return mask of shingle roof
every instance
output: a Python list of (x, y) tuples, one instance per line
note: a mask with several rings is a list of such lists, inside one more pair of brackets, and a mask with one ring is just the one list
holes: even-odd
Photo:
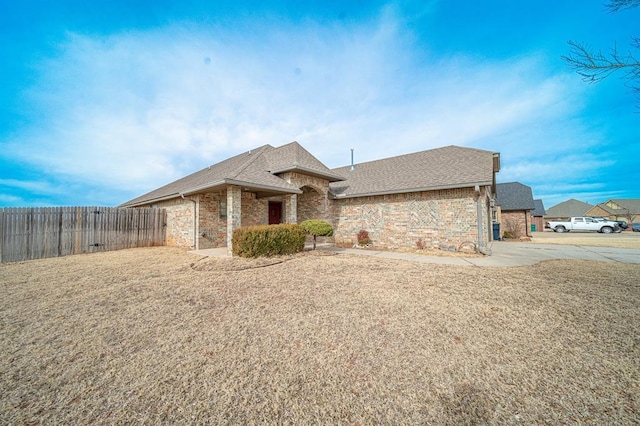
[(494, 163), (499, 170), (498, 162), (494, 162), (494, 157), (499, 158), (499, 154), (490, 151), (454, 146), (440, 148), (363, 163), (356, 164), (352, 171), (350, 165), (332, 170), (347, 178), (343, 181), (332, 183), (330, 187), (331, 191), (337, 198), (341, 198), (432, 190), (452, 188), (471, 187), (475, 185), (494, 185)]
[(298, 188), (274, 174), (288, 171), (303, 171), (308, 174), (325, 178), (331, 181), (335, 181), (341, 178), (295, 142), (276, 148), (266, 145), (230, 158), (161, 187), (125, 203), (121, 206), (132, 206), (152, 203), (157, 201), (195, 193), (208, 189), (222, 188), (229, 184), (234, 184), (265, 191), (292, 193), (302, 193)]
[(344, 180), (344, 177), (337, 174), (327, 167), (296, 142), (292, 142), (283, 146), (266, 151), (264, 157), (269, 166), (270, 173), (277, 174), (292, 171), (298, 171), (327, 179), (332, 182)]
[(150, 204), (158, 201), (209, 190), (222, 189), (230, 183), (269, 193), (302, 193), (297, 187), (280, 178), (277, 174), (291, 171), (304, 173), (329, 180), (332, 193), (338, 197), (348, 197), (442, 189), (490, 185), (494, 185), (494, 168), (499, 171), (499, 154), (489, 151), (453, 146), (414, 153), (356, 165), (355, 170), (351, 171), (349, 166), (332, 170), (328, 168), (296, 142), (276, 148), (266, 145), (233, 157), (199, 171), (124, 203), (122, 207)]
[(621, 209), (616, 210), (618, 211), (622, 210), (627, 214), (640, 214), (640, 199), (613, 199), (609, 201), (618, 205)]
[(574, 199), (571, 199), (564, 202), (558, 204), (550, 208), (546, 211), (545, 217), (577, 217), (584, 216), (590, 209), (594, 207), (593, 205)]
[(541, 199), (534, 199), (534, 210), (530, 212), (532, 216), (543, 216), (545, 215), (545, 211), (543, 203)]
[(496, 185), (496, 205), (500, 206), (502, 211), (506, 211), (525, 210), (529, 211), (535, 209), (531, 188), (518, 182), (512, 182), (508, 183), (501, 183)]

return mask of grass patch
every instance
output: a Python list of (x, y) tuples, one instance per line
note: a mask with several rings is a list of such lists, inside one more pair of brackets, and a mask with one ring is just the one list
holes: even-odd
[(639, 350), (637, 326), (640, 322), (640, 265), (557, 260), (523, 268), (469, 268), (343, 255), (304, 254), (273, 259), (201, 258), (178, 249), (162, 247), (84, 255), (0, 265), (0, 381), (3, 395), (0, 423), (174, 423), (393, 424), (560, 423), (627, 424), (638, 422), (640, 402)]

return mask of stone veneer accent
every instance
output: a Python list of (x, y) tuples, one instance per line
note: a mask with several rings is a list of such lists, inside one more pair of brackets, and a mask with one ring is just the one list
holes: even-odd
[(242, 194), (241, 187), (233, 185), (229, 185), (226, 192), (227, 194), (227, 244), (228, 252), (232, 253), (232, 235), (234, 229), (241, 227), (241, 223), (242, 213), (241, 206)]
[[(356, 234), (363, 229), (368, 231), (374, 245), (383, 248), (416, 247), (416, 243), (419, 239), (428, 247), (458, 249), (466, 243), (477, 244), (478, 240), (476, 195), (473, 188), (456, 189), (341, 199), (334, 200), (334, 217), (332, 222), (335, 232), (335, 242), (340, 245), (352, 245), (357, 243)], [(482, 213), (482, 226), (484, 243), (490, 241), (488, 230), (488, 206), (486, 195), (481, 199)]]
[[(227, 199), (226, 190), (221, 191), (217, 191), (199, 195), (199, 207), (198, 248), (202, 249), (220, 247), (225, 247), (227, 234), (226, 227), (226, 219), (221, 216), (221, 209), (222, 201)], [(226, 209), (222, 213), (226, 214)]]
[(159, 208), (163, 208), (167, 211), (166, 242), (166, 246), (194, 247), (194, 212), (195, 204), (188, 198), (174, 198), (174, 199), (163, 201), (142, 207), (149, 207), (153, 206)]

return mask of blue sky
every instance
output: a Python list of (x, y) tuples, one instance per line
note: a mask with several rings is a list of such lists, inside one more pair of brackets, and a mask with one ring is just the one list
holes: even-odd
[(640, 111), (637, 98), (617, 75), (596, 85), (586, 84), (559, 57), (569, 52), (569, 39), (605, 51), (617, 44), (618, 50), (628, 50), (632, 36), (640, 36), (640, 8), (609, 14), (601, 1), (580, 0), (523, 2), (505, 1), (267, 1), (254, 2), (192, 0), (170, 1), (26, 1), (0, 0), (0, 206), (118, 205), (141, 194), (228, 157), (265, 144), (277, 146), (296, 140), (330, 168), (348, 164), (353, 147), (356, 163), (454, 144), (501, 152), (502, 165), (497, 182), (523, 182), (549, 207), (571, 198), (595, 204), (615, 198), (640, 198)]

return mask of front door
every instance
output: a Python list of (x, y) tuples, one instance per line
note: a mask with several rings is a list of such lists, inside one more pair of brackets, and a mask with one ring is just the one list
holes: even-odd
[(281, 224), (282, 214), (282, 202), (269, 202), (269, 212), (268, 221), (269, 225), (277, 224)]

